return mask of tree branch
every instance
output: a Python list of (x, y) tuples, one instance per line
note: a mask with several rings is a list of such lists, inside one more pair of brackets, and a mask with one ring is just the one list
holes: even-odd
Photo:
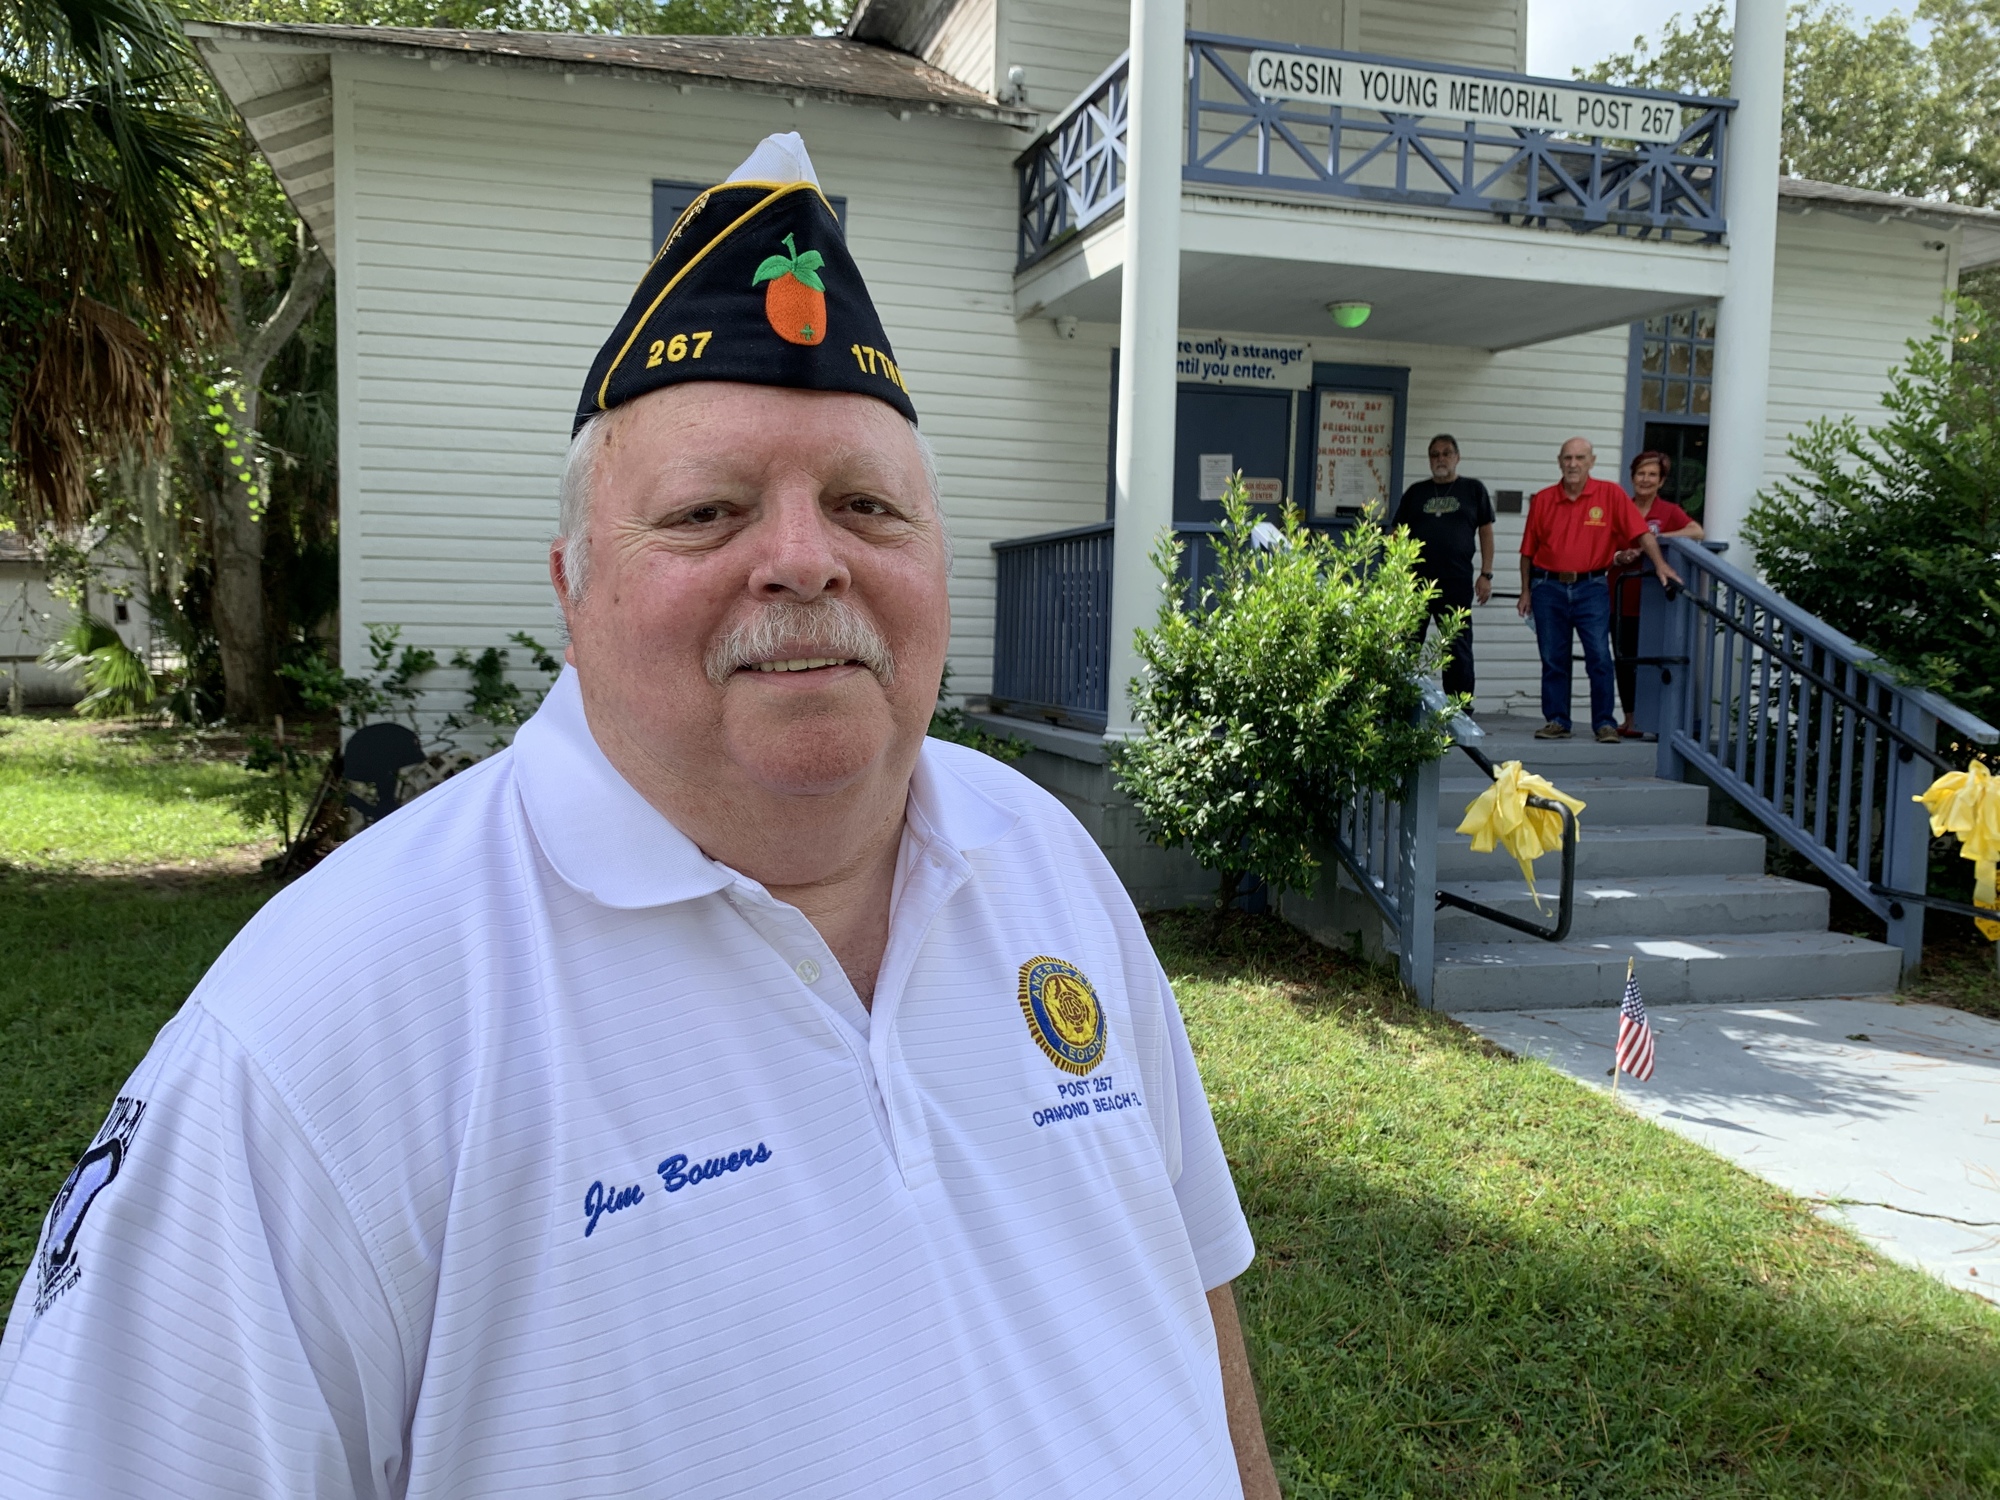
[(260, 388), (263, 371), (316, 307), (330, 279), (333, 266), (318, 246), (303, 247), (297, 266), (281, 300), (270, 316), (242, 342), (237, 373), (247, 391)]

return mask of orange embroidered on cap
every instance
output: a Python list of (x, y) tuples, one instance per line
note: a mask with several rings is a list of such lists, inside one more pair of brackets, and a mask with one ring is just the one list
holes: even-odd
[(765, 317), (777, 335), (791, 343), (808, 346), (821, 344), (826, 334), (826, 311), (825, 288), (819, 273), (825, 259), (817, 250), (798, 251), (791, 233), (783, 237), (789, 254), (772, 254), (759, 265), (752, 279), (752, 285), (766, 284)]

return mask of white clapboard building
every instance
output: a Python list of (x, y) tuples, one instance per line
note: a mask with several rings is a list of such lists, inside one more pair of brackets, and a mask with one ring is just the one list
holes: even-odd
[[(1524, 77), (1527, 0), (1187, 0), (1140, 0), (1153, 45), (1130, 60), (1136, 21), (1124, 0), (863, 0), (842, 37), (666, 38), (200, 23), (187, 29), (338, 269), (343, 646), (352, 662), (377, 623), (446, 655), (553, 629), (545, 563), (557, 474), (582, 373), (674, 214), (770, 131), (801, 130), (871, 286), (939, 461), (956, 543), (954, 686), (1020, 717), (1093, 733), (1123, 722), (1124, 642), (1156, 597), (1139, 564), (1159, 527), (1213, 525), (1220, 474), (1241, 469), (1259, 499), (1288, 499), (1329, 524), (1423, 476), (1427, 439), (1446, 430), (1499, 501), (1499, 588), (1511, 591), (1524, 496), (1555, 480), (1559, 442), (1588, 435), (1609, 478), (1642, 446), (1677, 454), (1676, 489), (1704, 496), (1711, 533), (1730, 537), (1752, 493), (1785, 467), (1788, 441), (1816, 416), (1874, 414), (1889, 371), (1967, 269), (2000, 258), (2000, 215), (1778, 178), (1776, 88), (1745, 88), (1764, 66), (1739, 25), (1738, 100), (1679, 98)], [(1498, 602), (1475, 613), (1481, 709), (1534, 711), (1538, 681), (1531, 632)], [(1120, 348), (1140, 352), (1121, 483), (1116, 398)], [(1169, 190), (1127, 214), (1127, 170), (1146, 162)], [(1780, 0), (1738, 0), (1748, 20), (1782, 29)]]

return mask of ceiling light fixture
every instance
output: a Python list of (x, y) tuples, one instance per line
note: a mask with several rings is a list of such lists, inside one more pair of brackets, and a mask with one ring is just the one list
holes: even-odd
[(1345, 329), (1356, 329), (1366, 323), (1372, 312), (1372, 303), (1357, 301), (1338, 301), (1327, 304), (1327, 310), (1338, 327)]

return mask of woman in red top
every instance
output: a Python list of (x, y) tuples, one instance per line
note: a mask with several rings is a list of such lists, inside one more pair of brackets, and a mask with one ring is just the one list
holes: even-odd
[[(1613, 596), (1613, 618), (1617, 683), (1625, 717), (1618, 734), (1633, 739), (1642, 734), (1634, 719), (1641, 589), (1642, 553), (1635, 548), (1618, 551), (1609, 581)], [(1671, 459), (1664, 453), (1652, 449), (1636, 455), (1630, 466), (1632, 500), (1655, 536), (1702, 540), (1704, 530), (1681, 507), (1661, 497), (1661, 490), (1671, 470)]]

